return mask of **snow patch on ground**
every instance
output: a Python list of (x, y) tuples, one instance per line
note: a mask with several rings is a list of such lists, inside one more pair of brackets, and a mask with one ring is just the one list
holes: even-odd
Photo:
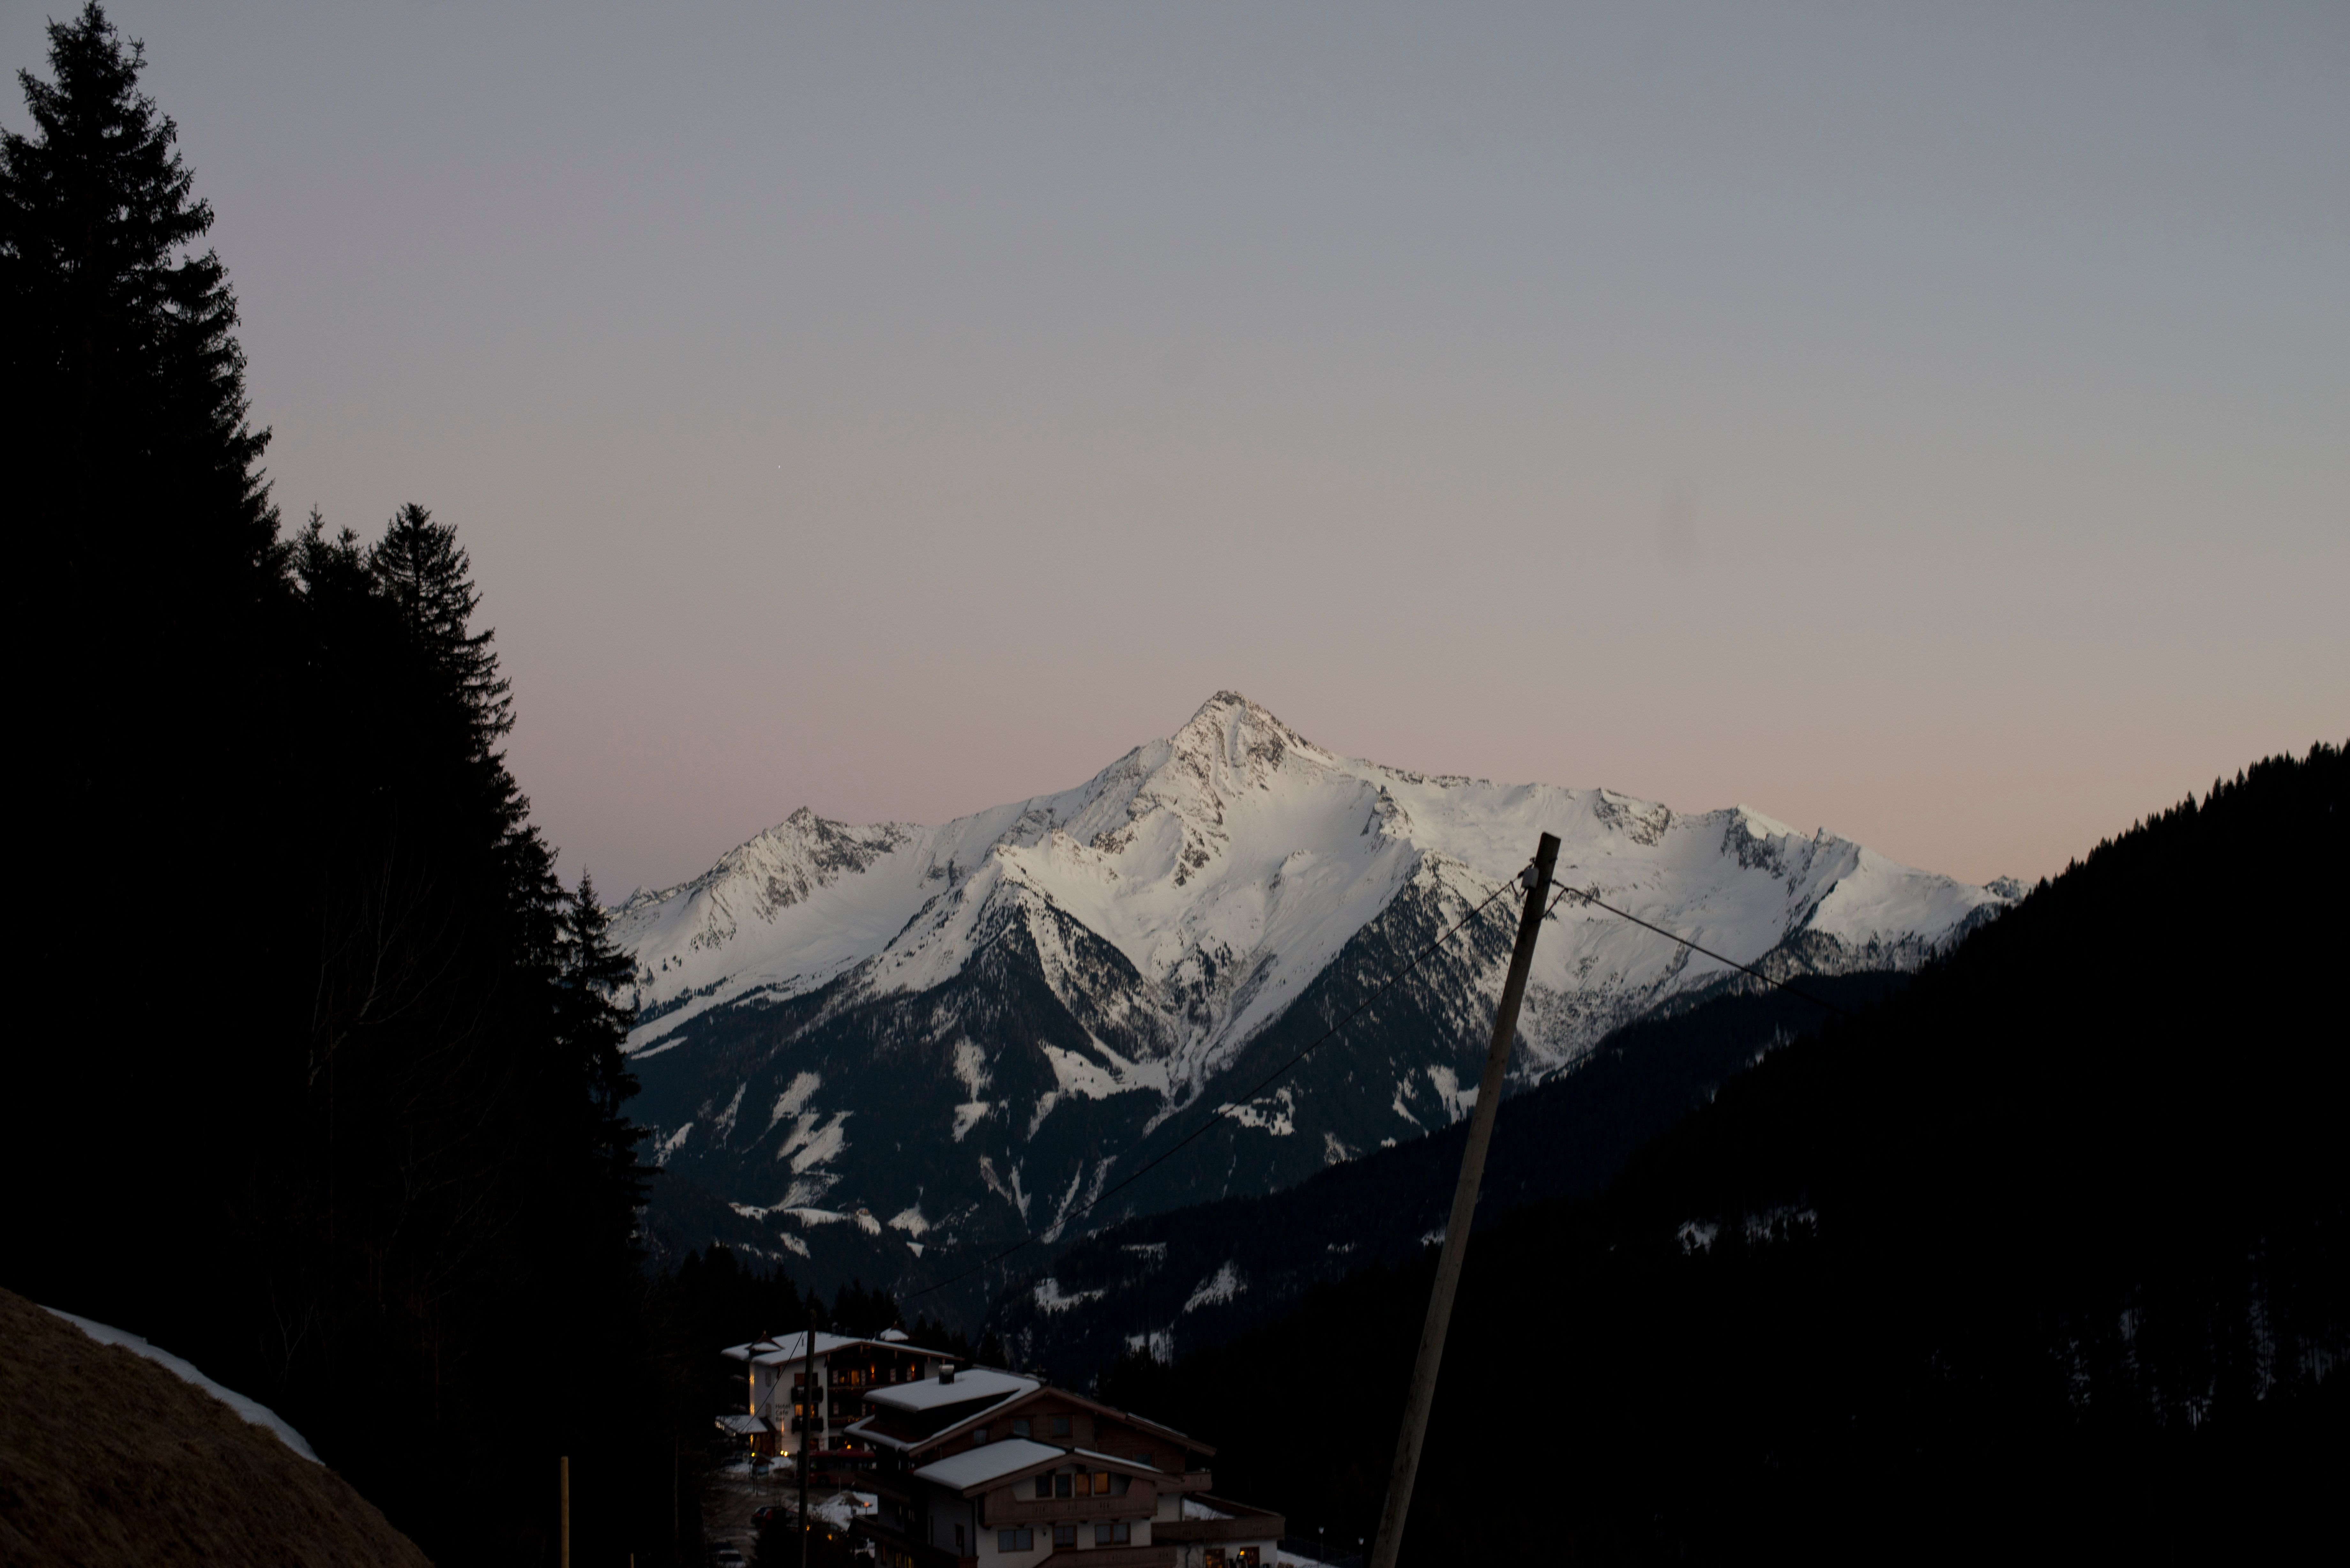
[(1295, 1130), (1293, 1118), (1295, 1105), (1293, 1091), (1284, 1087), (1264, 1099), (1236, 1106), (1227, 1105), (1219, 1109), (1240, 1126), (1263, 1131), (1277, 1137), (1291, 1136)]
[(748, 1082), (739, 1085), (725, 1108), (715, 1120), (714, 1136), (719, 1143), (723, 1145), (731, 1136), (748, 1085)]
[(96, 1342), (125, 1348), (166, 1368), (179, 1377), (213, 1396), (247, 1422), (269, 1429), (299, 1456), (314, 1463), (322, 1463), (305, 1438), (267, 1407), (215, 1383), (185, 1360), (156, 1347), (142, 1336), (53, 1308), (43, 1309), (73, 1324)]
[(953, 1050), (953, 1071), (972, 1100), (982, 1099), (993, 1081), (984, 1051), (975, 1043), (965, 1039), (958, 1042)]
[(770, 1129), (787, 1116), (796, 1116), (802, 1113), (821, 1085), (820, 1075), (813, 1072), (804, 1071), (795, 1075), (790, 1085), (778, 1098), (771, 1114), (769, 1126)]
[(838, 1158), (847, 1147), (845, 1125), (853, 1112), (845, 1111), (835, 1114), (830, 1121), (819, 1126), (820, 1113), (803, 1113), (795, 1121), (794, 1129), (778, 1147), (777, 1159), (788, 1159), (794, 1174), (807, 1172), (812, 1167), (828, 1164)]
[(1460, 1085), (1457, 1074), (1450, 1065), (1428, 1066), (1427, 1072), (1432, 1090), (1445, 1111), (1448, 1121), (1456, 1122), (1468, 1116), (1473, 1110), (1480, 1093), (1479, 1086), (1472, 1085), (1464, 1091)]
[(1247, 1288), (1234, 1263), (1228, 1261), (1198, 1286), (1180, 1310), (1187, 1314), (1206, 1306), (1228, 1303)]
[(1065, 1293), (1055, 1277), (1047, 1276), (1034, 1286), (1033, 1296), (1038, 1310), (1049, 1314), (1058, 1314), (1102, 1298), (1106, 1293), (1099, 1289)]

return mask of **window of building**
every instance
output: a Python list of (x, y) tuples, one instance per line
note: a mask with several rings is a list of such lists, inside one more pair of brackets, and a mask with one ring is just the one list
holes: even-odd
[(989, 1441), (989, 1434), (988, 1429), (984, 1425), (974, 1429), (972, 1439), (975, 1445), (980, 1444), (984, 1444)]
[(966, 1529), (963, 1524), (958, 1523), (953, 1527), (954, 1549), (958, 1557), (964, 1554)]
[(1051, 1417), (1049, 1429), (1052, 1436), (1058, 1438), (1069, 1437), (1072, 1432), (1072, 1417), (1067, 1415), (1055, 1415)]
[(1094, 1471), (1092, 1475), (1092, 1494), (1096, 1496), (1110, 1496), (1112, 1477), (1109, 1471)]
[(1032, 1528), (999, 1529), (998, 1549), (1000, 1552), (1024, 1552), (1034, 1550), (1034, 1532)]
[(1077, 1526), (1073, 1522), (1064, 1522), (1054, 1525), (1054, 1544), (1055, 1548), (1075, 1548), (1076, 1544)]
[(1029, 1438), (1032, 1434), (1032, 1424), (1028, 1418), (1016, 1418), (1012, 1423), (1013, 1434), (1015, 1438)]
[(1204, 1568), (1228, 1568), (1226, 1551), (1222, 1547), (1210, 1546), (1205, 1549)]
[(1095, 1526), (1095, 1545), (1098, 1547), (1131, 1543), (1131, 1526), (1130, 1521), (1098, 1521)]
[(1071, 1474), (1064, 1472), (1055, 1476), (1055, 1489), (1056, 1497), (1066, 1498), (1072, 1496), (1073, 1492), (1072, 1485), (1073, 1478)]
[(1237, 1548), (1231, 1558), (1231, 1568), (1259, 1568), (1259, 1549), (1253, 1546)]
[(1054, 1496), (1055, 1487), (1055, 1477), (1049, 1473), (1036, 1476), (1035, 1494), (1037, 1499), (1047, 1499)]

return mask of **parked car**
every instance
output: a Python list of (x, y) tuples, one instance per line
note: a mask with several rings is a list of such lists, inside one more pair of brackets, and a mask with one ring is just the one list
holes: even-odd
[(775, 1518), (784, 1511), (780, 1505), (770, 1504), (762, 1506), (754, 1510), (751, 1517), (754, 1528), (764, 1528), (771, 1519)]

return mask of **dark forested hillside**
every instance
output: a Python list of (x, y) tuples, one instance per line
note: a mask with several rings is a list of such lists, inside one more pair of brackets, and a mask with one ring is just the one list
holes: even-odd
[[(1075, 1241), (1033, 1277), (1004, 1291), (987, 1319), (1022, 1364), (1080, 1384), (1138, 1343), (1160, 1358), (1198, 1349), (1289, 1311), (1308, 1287), (1374, 1263), (1395, 1267), (1413, 1260), (1445, 1221), (1468, 1129), (1467, 1122), (1333, 1166), (1307, 1181), (1271, 1194), (1231, 1198), (1128, 1220)], [(1637, 1146), (1700, 1106), (1721, 1082), (1819, 1023), (1823, 1002), (1855, 1012), (1904, 982), (1906, 972), (1804, 976), (1802, 993), (1734, 987), (1640, 1020), (1611, 1033), (1567, 1075), (1506, 1099), (1500, 1109), (1480, 1198), (1481, 1224), (1533, 1201), (1588, 1194), (1605, 1185)]]
[[(1510, 1556), (1711, 1560), (1775, 1552), (1902, 1558), (2049, 1548), (2253, 1551), (2325, 1522), (2350, 1447), (2339, 1367), (2350, 1347), (2350, 1149), (2338, 1123), (2350, 1076), (2337, 1013), (2350, 768), (2336, 747), (2266, 762), (2097, 848), (1876, 1009), (1778, 1052), (1636, 1156), (1600, 1199), (1530, 1206), (1482, 1233), (1471, 1250), (1404, 1552), (1410, 1563)], [(1225, 1433), (1218, 1483), (1350, 1542), (1375, 1520), (1430, 1274), (1426, 1259), (1316, 1290), (1292, 1316), (1167, 1369), (1129, 1358), (1103, 1377), (1110, 1397)], [(1238, 1390), (1311, 1410), (1324, 1444), (1299, 1446), (1284, 1420), (1232, 1421)]]
[(138, 1331), (276, 1407), (436, 1561), (533, 1560), (554, 1525), (554, 1460), (573, 1455), (586, 1561), (655, 1560), (670, 1541), (671, 1408), (650, 1357), (630, 1229), (639, 1184), (614, 985), (626, 977), (590, 888), (565, 890), (499, 750), (512, 715), (454, 530), (409, 505), (372, 541), (312, 525), (286, 536), (259, 464), (268, 434), (249, 426), (235, 305), (168, 119), (138, 88), (143, 57), (95, 5), (50, 28), (49, 78), (23, 78), (30, 124), (0, 140), (0, 296), (4, 296), (9, 652), (18, 676), (16, 802), (25, 868), (5, 919), (21, 977), (7, 1052), (5, 1284), (36, 1300)]

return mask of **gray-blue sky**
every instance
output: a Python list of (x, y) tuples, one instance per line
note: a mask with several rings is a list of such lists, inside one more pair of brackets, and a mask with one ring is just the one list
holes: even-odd
[[(2033, 874), (2253, 756), (2350, 731), (2350, 6), (639, 6), (214, 5), (118, 4), (219, 219), (281, 504), (369, 530), (409, 498), (462, 526), (521, 703), (512, 758), (552, 837), (609, 888), (676, 880), (803, 802), (830, 815), (933, 820), (1078, 780), (1224, 686), (1247, 691), (1324, 745), (1412, 767), (1617, 788), (1696, 809), (1737, 802), (1959, 875)], [(40, 6), (0, 14), (0, 62), (38, 64)]]

